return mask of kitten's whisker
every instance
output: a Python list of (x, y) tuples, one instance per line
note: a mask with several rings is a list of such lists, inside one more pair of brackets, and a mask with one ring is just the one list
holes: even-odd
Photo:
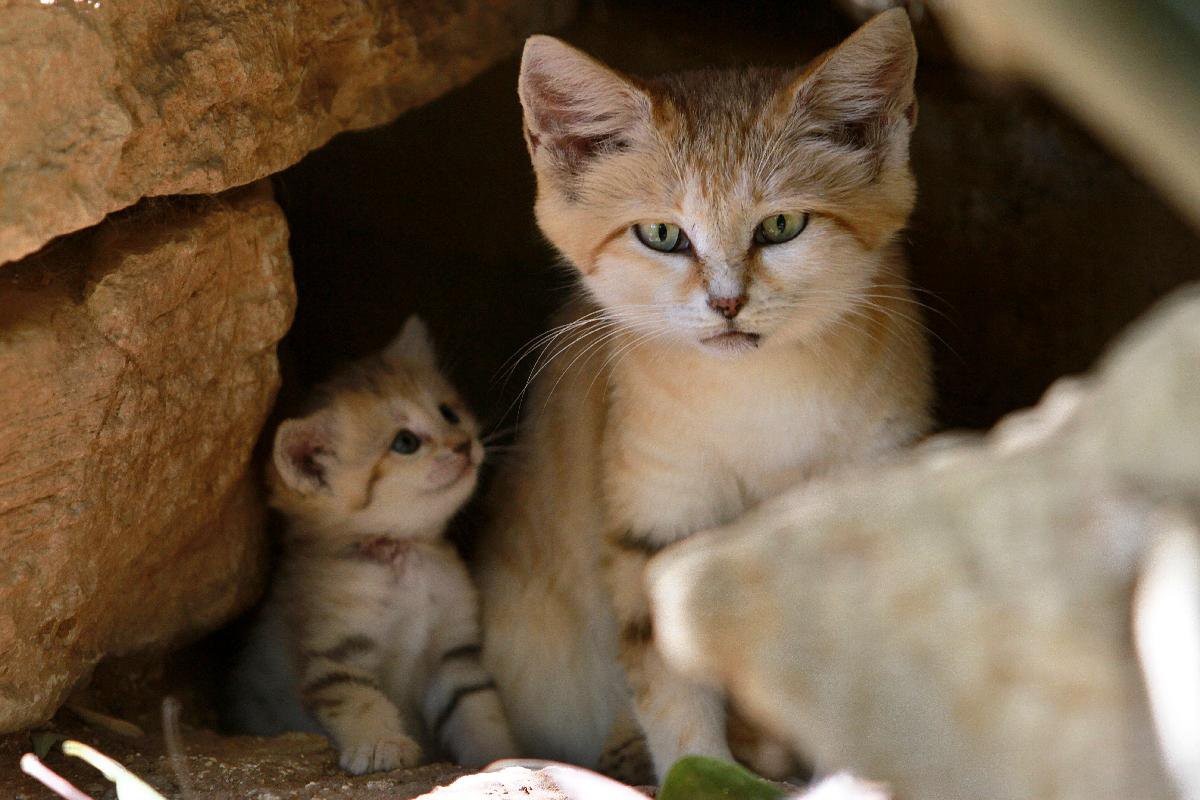
[(507, 427), (495, 429), (479, 438), (480, 443), (486, 447), (498, 439), (514, 434), (518, 428), (515, 424)]
[(544, 402), (544, 408), (549, 403), (562, 380), (567, 376), (570, 371), (580, 359), (588, 355), (603, 346), (614, 338), (625, 332), (625, 328), (621, 328), (607, 332), (597, 340), (591, 343), (572, 359), (563, 370), (553, 384)]
[(595, 319), (603, 317), (605, 313), (603, 309), (598, 309), (580, 318), (556, 326), (536, 336), (524, 345), (512, 356), (502, 364), (497, 373), (497, 377), (503, 372), (507, 378), (520, 362), (535, 350), (570, 331), (587, 325)]
[[(519, 414), (524, 398), (530, 387), (541, 373), (555, 360), (575, 346), (584, 342), (590, 337), (598, 337), (598, 341), (602, 341), (614, 333), (624, 329), (620, 322), (614, 321), (609, 321), (591, 327), (559, 347), (553, 354), (537, 367), (527, 380), (520, 394), (515, 402)], [(585, 352), (593, 347), (593, 344), (588, 344), (585, 348)]]
[(533, 363), (530, 377), (522, 391), (526, 391), (530, 382), (559, 354), (565, 350), (570, 349), (575, 343), (595, 334), (611, 329), (620, 325), (619, 321), (607, 320), (592, 320), (587, 324), (562, 333), (552, 341), (546, 344)]
[[(543, 348), (543, 354), (552, 347), (556, 341), (567, 335), (584, 327), (597, 327), (602, 329), (615, 325), (660, 317), (660, 310), (672, 307), (669, 303), (653, 303), (651, 304), (628, 304), (593, 310), (584, 316), (558, 326), (536, 337), (528, 343), (512, 358), (506, 364), (511, 363), (506, 372), (505, 381), (509, 378), (522, 361), (538, 348)], [(536, 373), (539, 369), (542, 356), (539, 356), (532, 369)]]
[[(848, 295), (852, 294), (875, 300), (895, 300), (921, 308), (939, 316), (957, 328), (959, 324), (944, 311), (917, 299), (899, 292), (894, 294), (883, 292), (840, 292), (836, 290), (816, 290), (813, 294), (826, 294), (834, 296)], [(894, 287), (882, 286), (876, 284), (869, 288), (904, 288), (899, 286)]]
[[(670, 331), (670, 326), (664, 325), (633, 338), (630, 342), (619, 347), (609, 355), (605, 361), (599, 368), (588, 386), (588, 391), (590, 391), (601, 374), (607, 374), (611, 376), (622, 356), (631, 348), (651, 339), (660, 337)], [(608, 370), (611, 362), (613, 369)], [(608, 384), (606, 382), (606, 393)]]
[[(605, 367), (607, 373), (605, 387), (605, 393), (608, 393), (612, 378), (622, 360), (628, 356), (634, 348), (644, 345), (661, 338), (670, 331), (670, 327), (665, 327), (660, 330), (651, 332), (633, 342), (633, 344), (619, 351), (616, 355), (616, 359), (613, 363), (611, 368), (607, 368), (607, 361)], [(658, 361), (663, 357), (665, 351), (660, 351)], [(593, 382), (597, 378), (593, 377)], [(591, 385), (588, 386), (590, 391)]]
[(506, 368), (511, 360), (519, 361), (539, 346), (570, 331), (597, 321), (607, 321), (619, 318), (637, 319), (637, 312), (652, 314), (670, 304), (630, 304), (596, 309), (580, 317), (557, 326), (535, 337), (519, 349), (517, 353), (502, 365), (501, 369)]
[[(907, 298), (897, 295), (855, 291), (851, 290), (809, 290), (796, 290), (797, 302), (802, 303), (806, 298), (816, 298), (840, 300), (848, 300), (861, 308), (857, 315), (866, 321), (871, 318), (860, 310), (866, 308), (887, 315), (891, 320), (900, 319), (919, 329), (935, 339), (945, 348), (961, 361), (962, 357), (949, 343), (946, 339), (936, 332), (918, 315), (908, 314), (898, 309), (889, 307), (878, 300), (886, 300), (898, 299), (920, 307), (927, 308), (911, 298)], [(826, 310), (838, 310), (835, 306)], [(929, 310), (939, 313), (936, 309), (929, 308)]]

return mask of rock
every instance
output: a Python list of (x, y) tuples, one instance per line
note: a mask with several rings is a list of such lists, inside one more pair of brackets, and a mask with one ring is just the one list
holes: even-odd
[(599, 774), (573, 766), (548, 762), (535, 769), (517, 764), (500, 767), (500, 761), (491, 771), (463, 776), (447, 786), (442, 786), (420, 796), (417, 800), (474, 800), (478, 798), (489, 798), (517, 800), (646, 800), (647, 795)]
[(295, 302), (285, 222), (265, 183), (212, 198), (147, 202), (0, 272), (0, 575), (0, 732), (44, 721), (102, 656), (165, 645), (215, 626), (246, 606), (260, 589), (263, 559), (262, 505), (246, 465), (279, 383), (275, 346), (290, 324)]
[[(1200, 675), (1150, 665), (1200, 663), (1193, 630), (1198, 611), (1179, 603), (1135, 603), (1132, 587), (1153, 598), (1143, 566), (1163, 536), (1184, 537), (1192, 544), (1171, 552), (1200, 553), (1196, 487), (1200, 479), (1200, 291), (1193, 287), (1162, 306), (1117, 345), (1092, 377), (1055, 386), (1038, 409), (1008, 418), (986, 439), (932, 446), (871, 475), (853, 474), (794, 490), (723, 529), (700, 535), (655, 559), (649, 575), (659, 644), (671, 664), (698, 678), (724, 684), (747, 713), (787, 737), (823, 771), (845, 769), (888, 783), (900, 797), (1077, 800), (1174, 798), (1164, 771), (1138, 657), (1176, 685), (1149, 687), (1156, 698), (1200, 697)], [(1195, 750), (1196, 708), (1179, 712), (1160, 701), (1157, 720), (1180, 785), (1200, 786)], [(1199, 606), (1200, 586), (1171, 591)]]
[[(586, 769), (552, 762), (496, 762), (485, 772), (462, 776), (447, 786), (440, 786), (416, 800), (475, 800), (479, 798), (511, 798), (515, 800), (645, 800), (647, 794)], [(736, 798), (740, 800), (783, 800), (785, 796), (794, 800), (889, 800), (890, 795), (886, 788), (841, 774), (823, 780), (804, 791), (764, 781), (740, 767), (698, 757), (686, 757), (675, 764), (663, 785), (654, 795), (664, 800), (715, 800), (719, 798)]]
[(377, 125), (464, 82), (512, 50), (530, 32), (562, 23), (569, 16), (574, 0), (447, 0), (369, 3), (334, 0), (43, 0), (0, 5), (0, 264), (32, 252), (53, 237), (94, 224), (106, 214), (132, 204), (144, 196), (218, 192), (281, 170), (341, 131)]

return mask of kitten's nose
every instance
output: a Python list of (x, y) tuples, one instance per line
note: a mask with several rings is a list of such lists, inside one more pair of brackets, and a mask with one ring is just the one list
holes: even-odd
[(723, 316), (727, 320), (734, 319), (747, 302), (747, 298), (745, 294), (734, 297), (720, 297), (709, 295), (707, 303), (710, 308)]
[(469, 439), (453, 444), (450, 448), (457, 454), (466, 456), (470, 454), (472, 447), (472, 443)]

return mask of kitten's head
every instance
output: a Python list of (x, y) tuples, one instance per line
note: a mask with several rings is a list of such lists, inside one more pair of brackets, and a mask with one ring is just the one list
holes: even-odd
[(316, 391), (311, 411), (302, 417), (285, 420), (277, 429), (269, 472), (273, 506), (319, 529), (349, 535), (390, 533), (399, 535), (428, 532), (446, 522), (472, 494), (483, 455), (476, 422), (437, 367), (434, 351), (425, 326), (414, 316), (406, 322), (400, 334), (382, 353), (349, 366)]
[(803, 70), (705, 71), (644, 80), (624, 76), (552, 37), (534, 36), (525, 45), (519, 88), (528, 145), (538, 181), (537, 217), (544, 234), (580, 271), (584, 286), (609, 315), (645, 335), (725, 353), (813, 335), (866, 303), (881, 268), (881, 253), (906, 223), (916, 192), (908, 163), (908, 140), (915, 120), (914, 77), (917, 54), (906, 14), (900, 9), (883, 13)]

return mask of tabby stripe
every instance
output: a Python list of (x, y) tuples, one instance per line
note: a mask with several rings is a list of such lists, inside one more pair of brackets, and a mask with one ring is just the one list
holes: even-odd
[(674, 542), (662, 543), (656, 542), (636, 534), (632, 531), (626, 531), (620, 535), (612, 537), (609, 542), (618, 549), (628, 552), (640, 553), (648, 557), (653, 556), (660, 552)]
[(627, 622), (620, 631), (620, 640), (627, 645), (643, 645), (651, 642), (654, 636), (653, 623), (648, 616)]
[(343, 684), (359, 685), (377, 689), (377, 683), (369, 678), (345, 672), (330, 672), (316, 679), (302, 687), (302, 694), (311, 695), (333, 686)]
[(332, 647), (324, 650), (310, 651), (306, 654), (311, 658), (320, 658), (339, 662), (344, 661), (352, 656), (368, 653), (376, 647), (376, 642), (366, 635), (356, 634), (345, 638)]
[(445, 652), (440, 659), (443, 663), (455, 659), (478, 659), (481, 655), (481, 645), (477, 644), (466, 644), (451, 649)]
[(624, 751), (635, 747), (640, 748), (644, 746), (645, 738), (643, 734), (636, 734), (617, 746), (606, 750), (605, 757), (620, 757), (624, 755)]
[(488, 680), (457, 688), (451, 696), (446, 706), (438, 716), (433, 728), (434, 736), (440, 740), (441, 730), (450, 719), (462, 699), (467, 696), (481, 691), (497, 689), (494, 681)]
[(322, 710), (332, 711), (344, 705), (344, 698), (338, 697), (313, 697), (306, 699), (305, 704), (308, 710), (314, 712)]

